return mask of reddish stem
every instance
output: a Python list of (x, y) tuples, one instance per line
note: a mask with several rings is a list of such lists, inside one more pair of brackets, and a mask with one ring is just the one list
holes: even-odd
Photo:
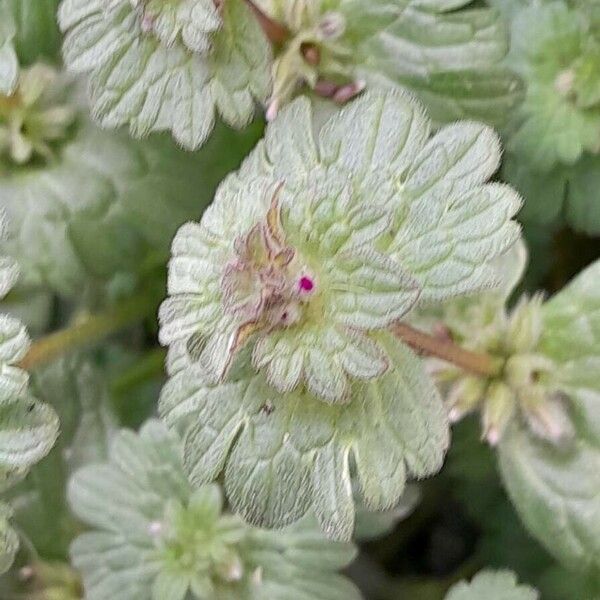
[(418, 330), (402, 322), (396, 322), (390, 328), (391, 332), (397, 337), (418, 352), (439, 358), (472, 373), (486, 377), (492, 377), (498, 374), (501, 367), (501, 361), (491, 355), (469, 351), (448, 340), (441, 339)]
[(272, 43), (276, 45), (283, 45), (291, 36), (291, 32), (285, 25), (273, 19), (266, 14), (251, 0), (245, 0), (246, 3), (255, 15), (265, 34)]

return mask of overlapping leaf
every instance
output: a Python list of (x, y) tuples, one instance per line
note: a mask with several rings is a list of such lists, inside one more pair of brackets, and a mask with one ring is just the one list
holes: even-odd
[(44, 368), (38, 369), (32, 378), (31, 388), (39, 398), (54, 408), (60, 419), (60, 435), (50, 454), (32, 468), (30, 476), (13, 491), (14, 521), (41, 555), (66, 558), (69, 544), (78, 525), (66, 505), (66, 484), (71, 473), (81, 466), (107, 459), (109, 441), (117, 426), (110, 406), (106, 373), (95, 367), (88, 357), (75, 354), (61, 359)]
[(368, 507), (374, 510), (384, 510), (395, 506), (402, 494), (407, 477), (425, 477), (439, 469), (448, 443), (448, 426), (440, 398), (425, 375), (417, 358), (408, 350), (388, 336), (382, 336), (380, 340), (393, 365), (385, 375), (372, 382), (354, 385), (350, 402), (345, 405), (326, 405), (303, 390), (281, 395), (271, 388), (262, 376), (243, 370), (229, 382), (218, 386), (207, 385), (201, 369), (191, 367), (174, 376), (165, 387), (161, 399), (161, 414), (172, 426), (186, 421), (185, 460), (192, 482), (199, 484), (213, 480), (224, 470), (226, 491), (233, 508), (253, 524), (278, 528), (299, 519), (312, 507), (322, 528), (331, 538), (350, 539), (354, 525), (354, 506), (350, 478), (351, 456), (356, 464), (363, 497)]
[(484, 598), (491, 600), (537, 600), (539, 597), (536, 591), (531, 587), (522, 585), (518, 585), (516, 576), (512, 573), (507, 571), (500, 571), (496, 572), (488, 571), (483, 571), (474, 577), (472, 581), (468, 584), (463, 582), (456, 584), (450, 591), (446, 597), (446, 600), (480, 600)]
[[(48, 453), (58, 436), (58, 418), (52, 408), (37, 401), (28, 391), (28, 374), (18, 366), (19, 361), (24, 357), (29, 348), (29, 338), (23, 325), (16, 319), (7, 315), (0, 315), (0, 491), (4, 491), (25, 475), (30, 467)], [(4, 571), (10, 566), (18, 547), (18, 538), (7, 522), (12, 512), (2, 504), (1, 509), (0, 571)], [(16, 282), (18, 270), (14, 262), (3, 256), (0, 260), (0, 298), (4, 297)], [(7, 229), (5, 215), (1, 213), (0, 218), (0, 239), (6, 237)]]
[(503, 477), (512, 499), (526, 526), (555, 556), (569, 568), (597, 572), (600, 567), (599, 529), (600, 497), (599, 465), (600, 461), (600, 414), (598, 366), (600, 362), (600, 322), (598, 318), (600, 303), (600, 290), (598, 286), (600, 265), (596, 262), (545, 305), (545, 335), (543, 339), (543, 351), (559, 365), (556, 375), (569, 397), (572, 419), (576, 429), (575, 439), (570, 446), (556, 448), (535, 440), (519, 427), (514, 427), (499, 450)]
[(397, 19), (376, 36), (372, 37), (361, 49), (360, 54), (363, 62), (359, 68), (367, 79), (375, 83), (382, 79), (416, 94), (427, 107), (434, 121), (443, 122), (466, 118), (477, 118), (493, 123), (502, 123), (521, 100), (523, 89), (516, 75), (498, 66), (509, 48), (506, 27), (498, 12), (487, 8), (470, 8), (471, 0), (460, 0), (449, 4), (443, 0), (427, 1), (402, 0), (396, 3), (399, 15)]
[(143, 142), (134, 142), (120, 134), (103, 132), (89, 124), (81, 124), (74, 139), (66, 144), (57, 163), (45, 167), (20, 170), (0, 181), (0, 205), (8, 211), (12, 222), (10, 238), (2, 246), (5, 252), (19, 259), (23, 283), (48, 288), (66, 296), (80, 296), (83, 288), (96, 288), (120, 277), (134, 278), (143, 270), (162, 263), (166, 258), (171, 237), (181, 223), (202, 211), (219, 179), (236, 164), (253, 141), (255, 133), (251, 131), (242, 136), (224, 128), (219, 128), (214, 139), (200, 155), (185, 153), (175, 148), (170, 139), (155, 137)]
[(508, 187), (485, 183), (498, 168), (500, 160), (500, 141), (490, 128), (473, 122), (465, 122), (445, 127), (429, 139), (430, 125), (419, 106), (408, 97), (392, 92), (367, 95), (346, 108), (324, 125), (316, 141), (311, 134), (309, 104), (298, 101), (267, 130), (264, 147), (256, 150), (240, 173), (246, 177), (256, 168), (268, 168), (274, 178), (282, 180), (291, 187), (304, 185), (317, 165), (333, 163), (345, 169), (364, 198), (369, 193), (395, 216), (391, 233), (383, 248), (421, 284), (421, 300), (426, 301), (480, 289), (494, 279), (488, 262), (504, 252), (518, 238), (518, 226), (510, 219), (521, 205), (518, 195)]
[[(188, 590), (187, 569), (203, 569), (201, 564), (189, 566), (184, 562), (178, 563), (177, 554), (166, 556), (159, 551), (154, 524), (163, 522), (175, 500), (185, 507), (192, 496), (197, 503), (199, 494), (212, 505), (202, 519), (216, 520), (222, 508), (217, 486), (206, 486), (194, 494), (183, 472), (181, 449), (178, 440), (158, 422), (148, 422), (138, 435), (123, 430), (114, 440), (109, 463), (87, 467), (77, 473), (71, 483), (69, 493), (71, 504), (78, 516), (96, 529), (81, 535), (72, 546), (73, 561), (83, 574), (87, 599), (98, 600), (118, 597), (124, 600), (161, 599), (168, 593), (181, 597)], [(225, 539), (239, 539), (238, 550), (243, 569), (240, 577), (229, 581), (213, 578), (211, 598), (226, 600), (234, 598), (302, 600), (309, 597), (330, 600), (358, 599), (358, 594), (352, 583), (334, 573), (353, 559), (352, 546), (328, 541), (319, 532), (313, 521), (305, 520), (302, 525), (275, 533), (249, 528), (229, 516), (224, 516), (222, 534)], [(199, 588), (192, 583), (191, 597), (199, 597)], [(187, 539), (193, 539), (193, 531), (186, 531)]]
[[(243, 1), (235, 0), (222, 4), (222, 28), (214, 34), (211, 51), (207, 55), (190, 52), (179, 38), (168, 46), (143, 30), (143, 19), (128, 0), (121, 0), (108, 5), (102, 0), (64, 0), (59, 10), (59, 21), (65, 34), (64, 55), (67, 66), (77, 72), (90, 73), (90, 93), (93, 115), (104, 127), (116, 127), (126, 124), (134, 136), (143, 136), (153, 131), (170, 130), (177, 141), (187, 149), (195, 149), (204, 143), (212, 131), (218, 113), (227, 123), (239, 128), (249, 124), (254, 113), (254, 100), (264, 101), (268, 95), (269, 73), (269, 49), (259, 25)], [(196, 34), (190, 33), (190, 41)]]
[(16, 28), (13, 17), (6, 8), (0, 4), (0, 94), (7, 96), (13, 92), (18, 80), (19, 66), (17, 56), (14, 47), (14, 37), (16, 32)]
[(216, 200), (201, 223), (182, 226), (174, 241), (169, 276), (169, 295), (160, 312), (161, 343), (195, 355), (214, 379), (224, 376), (244, 321), (226, 308), (228, 299), (223, 283), (224, 271), (239, 263), (239, 241), (266, 216), (273, 197), (280, 196), (282, 234), (300, 265), (312, 277), (314, 295), (302, 300), (296, 321), (278, 329), (277, 323), (258, 333), (253, 358), (255, 367), (266, 370), (269, 382), (284, 393), (305, 382), (309, 391), (330, 402), (346, 401), (352, 379), (370, 380), (384, 372), (387, 359), (365, 334), (401, 318), (419, 300), (426, 302), (473, 291), (495, 283), (490, 261), (510, 247), (518, 236), (518, 226), (510, 219), (521, 203), (516, 193), (506, 186), (484, 183), (499, 166), (499, 142), (490, 128), (469, 121), (444, 128), (429, 140), (429, 122), (416, 102), (398, 93), (369, 93), (333, 117), (314, 135), (309, 101), (298, 98), (267, 129), (266, 137), (236, 175), (220, 187)]

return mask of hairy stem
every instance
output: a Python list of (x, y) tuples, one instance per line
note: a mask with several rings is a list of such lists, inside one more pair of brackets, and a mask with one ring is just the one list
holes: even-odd
[(92, 344), (118, 331), (127, 325), (143, 319), (154, 307), (154, 303), (147, 293), (122, 302), (116, 307), (101, 313), (90, 316), (64, 329), (48, 335), (34, 342), (26, 355), (20, 362), (18, 366), (24, 369), (29, 370), (52, 361), (64, 354), (78, 347)]
[(487, 377), (492, 377), (497, 375), (502, 367), (502, 360), (488, 354), (471, 352), (449, 341), (439, 339), (431, 335), (418, 330), (405, 323), (398, 322), (389, 327), (393, 334), (415, 350), (422, 353), (442, 359), (472, 373)]
[(245, 0), (250, 9), (251, 9), (266, 35), (273, 45), (282, 45), (290, 38), (291, 34), (288, 28), (283, 24), (271, 18), (265, 13), (251, 0)]

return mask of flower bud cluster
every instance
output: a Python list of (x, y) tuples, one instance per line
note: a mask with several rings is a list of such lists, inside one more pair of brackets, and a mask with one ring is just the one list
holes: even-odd
[(198, 598), (214, 598), (216, 587), (239, 584), (244, 579), (255, 581), (256, 577), (255, 570), (245, 565), (242, 558), (243, 544), (248, 533), (248, 529), (238, 517), (221, 513), (222, 503), (220, 490), (215, 484), (198, 489), (185, 505), (176, 500), (172, 500), (166, 505), (164, 520), (150, 522), (149, 529), (167, 570), (181, 573), (188, 578), (190, 587)]
[(68, 104), (64, 97), (66, 87), (59, 73), (51, 67), (43, 64), (37, 64), (21, 72), (17, 87), (11, 95), (7, 96), (0, 95), (0, 160), (9, 164), (23, 165), (36, 159), (49, 160), (53, 158), (57, 144), (66, 138), (75, 121), (77, 112), (75, 107)]
[(353, 53), (352, 45), (343, 37), (347, 29), (345, 16), (339, 11), (326, 10), (318, 0), (297, 0), (287, 3), (282, 9), (280, 14), (272, 15), (282, 20), (290, 32), (291, 36), (273, 66), (273, 79), (274, 85), (267, 112), (267, 119), (272, 120), (276, 115), (280, 107), (290, 100), (301, 85), (307, 85), (318, 94), (341, 104), (345, 103), (361, 92), (365, 86), (364, 82), (354, 80)]
[[(542, 314), (542, 297), (537, 295), (531, 298), (522, 298), (510, 313), (502, 309), (497, 311), (497, 303), (489, 299), (482, 300), (481, 305), (465, 310), (449, 310), (450, 317), (446, 323), (451, 337), (472, 350), (487, 353), (497, 358), (499, 366), (497, 375), (489, 377), (465, 373), (452, 367), (440, 366), (435, 368), (438, 380), (448, 386), (447, 402), (451, 421), (455, 422), (477, 409), (481, 411), (482, 436), (490, 445), (495, 446), (499, 443), (510, 421), (518, 415), (524, 420), (534, 434), (554, 444), (560, 444), (572, 435), (572, 425), (567, 412), (566, 397), (553, 381), (554, 362), (538, 350), (543, 329)], [(479, 332), (475, 338), (468, 335), (469, 330)]]

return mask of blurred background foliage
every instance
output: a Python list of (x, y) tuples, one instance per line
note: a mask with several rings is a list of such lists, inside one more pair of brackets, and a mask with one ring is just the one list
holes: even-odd
[[(78, 83), (69, 92), (80, 116), (60, 151), (60, 159), (24, 168), (10, 166), (0, 177), (0, 203), (12, 217), (15, 232), (5, 249), (22, 263), (21, 285), (8, 297), (4, 308), (26, 320), (34, 336), (140, 293), (150, 298), (144, 325), (115, 337), (113, 344), (67, 358), (35, 373), (32, 384), (38, 397), (54, 406), (61, 418), (62, 432), (57, 445), (10, 494), (15, 511), (14, 521), (24, 540), (16, 565), (37, 565), (35, 572), (17, 568), (1, 579), (0, 598), (50, 599), (47, 589), (59, 588), (62, 600), (80, 597), (77, 579), (66, 566), (68, 545), (80, 527), (64, 503), (66, 480), (76, 466), (106, 453), (107, 436), (118, 426), (137, 427), (153, 413), (163, 378), (164, 351), (156, 346), (155, 308), (164, 296), (165, 264), (173, 231), (186, 220), (198, 218), (224, 175), (238, 166), (261, 135), (265, 124), (260, 119), (240, 133), (220, 125), (207, 145), (195, 153), (185, 153), (166, 135), (153, 135), (142, 141), (131, 140), (126, 133), (100, 131), (88, 118)], [(359, 519), (360, 555), (348, 572), (370, 600), (441, 600), (452, 583), (472, 576), (483, 567), (511, 568), (521, 581), (537, 586), (544, 600), (591, 600), (600, 596), (600, 583), (566, 572), (526, 533), (499, 482), (494, 453), (479, 441), (479, 427), (472, 418), (455, 427), (452, 448), (441, 474), (409, 489), (404, 506), (376, 518), (364, 511)], [(521, 291), (543, 289), (550, 295), (600, 255), (600, 158), (592, 150), (559, 153), (550, 169), (523, 160), (524, 145), (512, 142), (532, 115), (527, 112), (539, 96), (525, 101), (502, 128), (508, 148), (501, 177), (513, 183), (526, 197), (521, 216), (531, 259)], [(518, 74), (526, 94), (550, 81), (570, 66), (561, 55), (553, 65), (547, 46), (567, 35), (575, 36), (572, 61), (595, 54), (600, 21), (594, 0), (563, 3), (498, 0), (492, 2), (512, 24), (512, 44), (503, 65)], [(40, 59), (60, 68), (60, 36), (54, 17), (59, 0), (0, 0), (0, 8), (13, 16), (16, 25), (15, 48), (22, 68)], [(544, 35), (517, 36), (536, 18), (548, 25)], [(600, 121), (594, 101), (576, 109), (589, 112)], [(551, 9), (564, 17), (544, 20)], [(443, 113), (444, 105), (435, 100), (435, 109)]]

